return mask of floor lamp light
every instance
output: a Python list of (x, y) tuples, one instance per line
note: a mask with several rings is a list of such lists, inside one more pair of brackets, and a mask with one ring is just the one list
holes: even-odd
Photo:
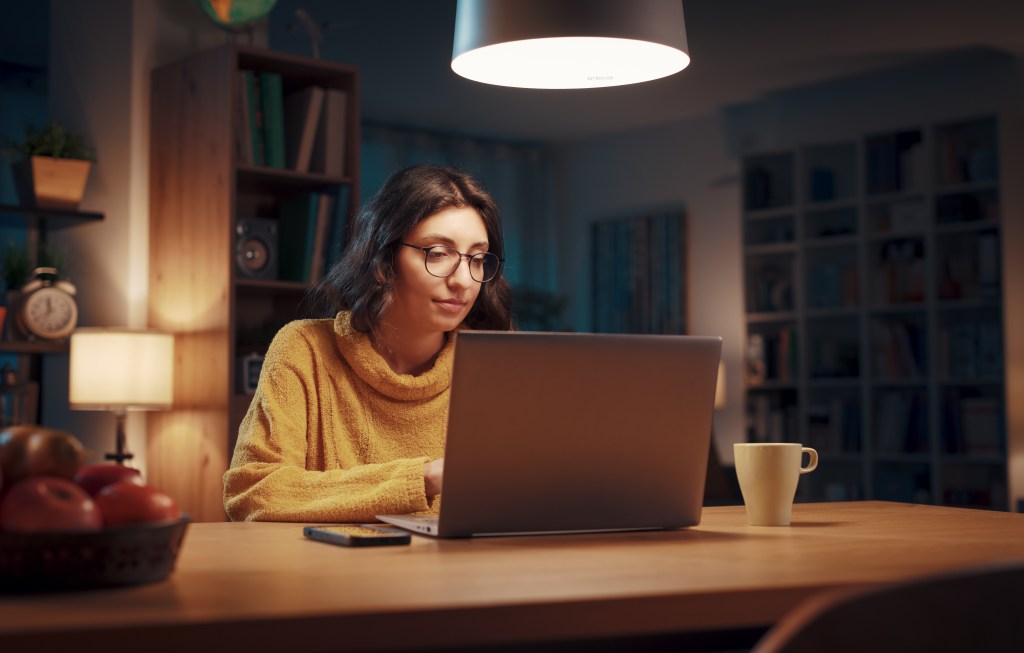
[(106, 459), (122, 464), (134, 456), (127, 449), (125, 433), (125, 419), (127, 410), (156, 410), (169, 408), (173, 401), (173, 364), (174, 340), (172, 334), (145, 330), (95, 328), (83, 328), (75, 331), (70, 340), (69, 401), (71, 408), (77, 410), (101, 410), (112, 411), (116, 417), (115, 452), (105, 454)]

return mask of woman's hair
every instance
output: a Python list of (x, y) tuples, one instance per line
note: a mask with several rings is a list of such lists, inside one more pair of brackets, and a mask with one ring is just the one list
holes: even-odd
[[(332, 316), (339, 310), (349, 310), (354, 330), (375, 335), (382, 316), (392, 300), (396, 281), (395, 254), (406, 234), (425, 218), (448, 208), (474, 208), (485, 224), (490, 251), (504, 260), (504, 245), (498, 207), (487, 191), (469, 174), (451, 167), (434, 165), (414, 165), (400, 170), (393, 174), (357, 216), (352, 234), (342, 257), (314, 287), (308, 299), (319, 316)], [(477, 300), (465, 320), (465, 325), (472, 329), (505, 330), (512, 328), (510, 286), (500, 272), (495, 278), (482, 284)]]

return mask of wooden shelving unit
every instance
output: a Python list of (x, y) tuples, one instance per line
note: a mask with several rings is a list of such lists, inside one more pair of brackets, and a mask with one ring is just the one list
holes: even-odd
[[(249, 396), (239, 391), (238, 367), (245, 340), (253, 350), (266, 348), (272, 329), (255, 346), (250, 342), (263, 325), (281, 324), (295, 318), (298, 305), (309, 285), (304, 282), (246, 278), (238, 273), (235, 261), (236, 224), (241, 217), (283, 221), (282, 203), (303, 193), (332, 193), (338, 205), (335, 220), (349, 220), (359, 205), (359, 74), (353, 67), (247, 47), (227, 46), (158, 68), (152, 74), (150, 282), (149, 325), (176, 333), (175, 409), (148, 415), (150, 476), (156, 484), (164, 486), (196, 520), (223, 520), (222, 481)], [(240, 78), (245, 70), (279, 74), (286, 94), (311, 86), (344, 91), (346, 98), (343, 176), (250, 164), (240, 158), (238, 144), (243, 93)]]
[(817, 471), (800, 481), (803, 500), (881, 499), (1005, 509), (1009, 507), (1007, 399), (1004, 356), (1003, 226), (1020, 208), (1006, 204), (1002, 193), (1000, 120), (992, 116), (870, 134), (855, 139), (751, 156), (744, 161), (744, 256), (749, 363), (747, 385), (748, 440), (800, 441), (817, 448), (823, 460)]
[[(26, 228), (25, 245), (33, 266), (40, 246), (45, 244), (50, 231), (98, 222), (104, 220), (104, 214), (100, 212), (37, 208), (19, 205), (0, 204), (0, 222)], [(68, 353), (70, 347), (66, 341), (58, 342), (13, 339), (6, 337), (0, 341), (0, 353), (16, 355), (19, 383), (38, 383), (40, 397), (43, 391), (43, 381), (39, 356), (43, 355), (64, 354)], [(9, 314), (5, 317), (7, 330), (14, 328), (13, 321), (15, 317)]]

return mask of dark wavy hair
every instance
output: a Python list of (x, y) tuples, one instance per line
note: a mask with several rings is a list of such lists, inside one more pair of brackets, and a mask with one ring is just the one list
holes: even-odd
[[(351, 236), (342, 257), (313, 288), (306, 302), (312, 313), (324, 317), (332, 316), (339, 310), (350, 310), (353, 329), (376, 337), (382, 316), (392, 300), (396, 281), (395, 254), (406, 234), (423, 219), (448, 208), (473, 208), (480, 214), (486, 229), (490, 251), (504, 260), (504, 247), (499, 210), (494, 200), (478, 181), (467, 173), (452, 167), (426, 164), (406, 167), (394, 173), (357, 216)], [(501, 272), (494, 279), (482, 284), (477, 300), (463, 323), (471, 329), (506, 330), (512, 329), (511, 289)]]

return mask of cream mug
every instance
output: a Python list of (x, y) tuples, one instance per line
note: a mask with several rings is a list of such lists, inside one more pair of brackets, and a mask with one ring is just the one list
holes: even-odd
[[(792, 507), (800, 475), (813, 471), (818, 464), (818, 454), (813, 448), (805, 447), (798, 443), (734, 443), (735, 467), (746, 510), (748, 524), (754, 526), (785, 526), (790, 524)], [(805, 453), (810, 457), (807, 466), (802, 466), (802, 458)]]

